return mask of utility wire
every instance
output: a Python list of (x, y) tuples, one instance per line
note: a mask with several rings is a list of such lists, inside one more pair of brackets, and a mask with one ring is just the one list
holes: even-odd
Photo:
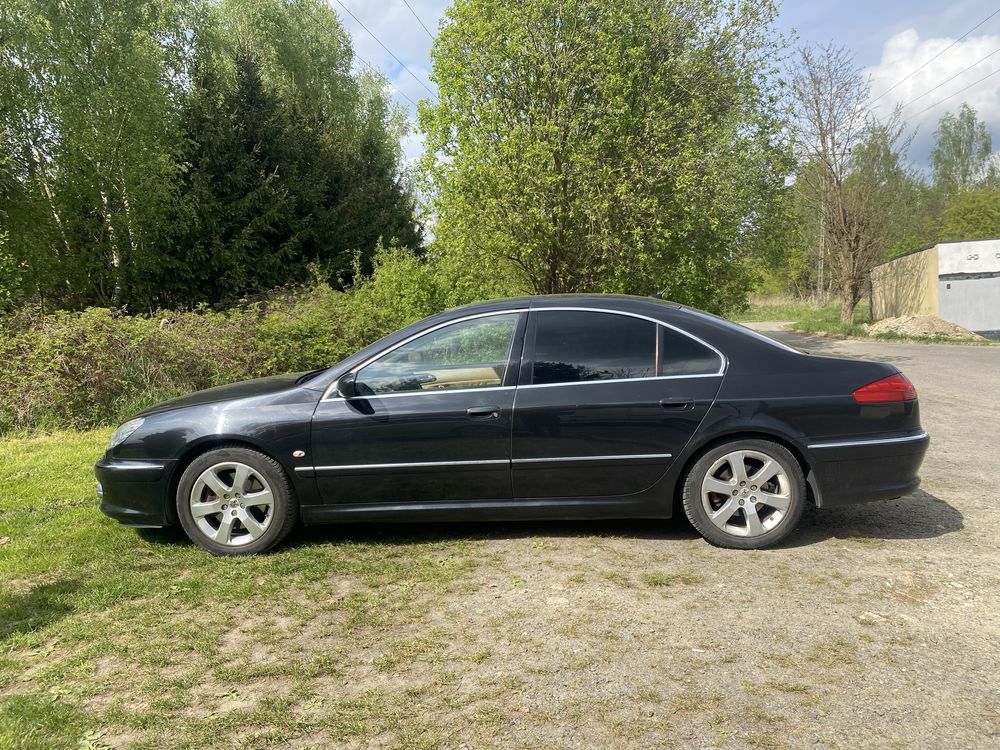
[(950, 99), (972, 88), (987, 79), (995, 75), (1000, 74), (1000, 67), (998, 69), (963, 88), (927, 107), (914, 115), (914, 119), (919, 117), (923, 114)]
[(407, 0), (402, 0), (410, 12), (424, 30), (432, 40), (436, 40), (436, 36), (431, 32), (421, 19)]
[(901, 105), (901, 109), (906, 107), (940, 88), (966, 72), (977, 66), (987, 59), (1000, 52), (1000, 48), (998, 48), (971, 64), (963, 68), (953, 75), (933, 88), (923, 93)]
[(912, 71), (907, 75), (881, 94), (868, 102), (865, 106), (870, 108), (870, 106), (885, 96), (932, 62), (940, 57), (974, 31), (998, 14), (1000, 14), (1000, 8), (999, 8), (982, 20), (955, 40), (939, 53)]
[(401, 90), (395, 86), (384, 72), (369, 63), (355, 53), (354, 54), (355, 59), (381, 78), (393, 89), (401, 96), (411, 103), (416, 108), (418, 107), (417, 103)]
[(338, 4), (398, 63), (412, 77), (436, 100), (438, 96), (399, 59), (372, 31), (340, 0), (335, 0)]

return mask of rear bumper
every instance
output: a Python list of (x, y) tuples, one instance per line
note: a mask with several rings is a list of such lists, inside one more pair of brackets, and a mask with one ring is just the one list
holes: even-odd
[(826, 508), (899, 497), (915, 491), (920, 483), (918, 472), (930, 442), (929, 436), (925, 432), (874, 438), (862, 438), (811, 442), (807, 447), (810, 458), (810, 481), (819, 507)]
[(167, 507), (170, 470), (174, 461), (134, 460), (110, 459), (106, 456), (95, 465), (95, 473), (98, 481), (97, 490), (101, 502), (100, 508), (103, 513), (125, 525), (134, 527), (157, 528), (172, 524)]

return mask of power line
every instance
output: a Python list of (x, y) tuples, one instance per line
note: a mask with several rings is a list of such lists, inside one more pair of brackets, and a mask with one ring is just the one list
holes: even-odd
[(404, 3), (414, 17), (420, 25), (432, 40), (436, 40), (436, 37), (428, 28), (416, 13), (408, 1), (409, 0), (403, 0)]
[(437, 99), (436, 94), (419, 78), (371, 31), (341, 0), (336, 0), (337, 3), (394, 59), (412, 77), (435, 99)]
[(902, 109), (942, 87), (956, 78), (975, 67), (987, 59), (1000, 52), (1000, 48), (998, 48), (971, 64), (963, 68), (953, 75), (933, 88), (923, 93), (901, 105)]
[(417, 103), (402, 91), (394, 85), (385, 73), (368, 62), (355, 53), (353, 54), (356, 60), (364, 65), (381, 78), (393, 89), (401, 96), (411, 103), (416, 108), (418, 107)]
[(960, 90), (938, 101), (926, 108), (922, 110), (912, 117), (916, 118), (919, 117), (923, 114), (950, 99), (972, 88), (987, 79), (995, 75), (1000, 74), (1000, 68), (981, 78)]
[(918, 72), (938, 58), (978, 28), (998, 14), (1000, 14), (1000, 7), (992, 13), (951, 43), (944, 49), (936, 55), (912, 71), (907, 75), (877, 97), (869, 101), (865, 107), (869, 107), (895, 89)]

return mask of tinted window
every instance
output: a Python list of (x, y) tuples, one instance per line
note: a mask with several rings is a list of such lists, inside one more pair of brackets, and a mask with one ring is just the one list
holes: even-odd
[(511, 343), (518, 319), (517, 313), (485, 317), (459, 322), (428, 333), (401, 346), (360, 370), (356, 377), (356, 387), (360, 395), (462, 388), (496, 387), (502, 385), (508, 362)]
[(650, 321), (610, 313), (566, 311), (540, 311), (531, 313), (534, 337), (532, 382), (537, 384), (575, 382), (656, 376), (657, 325)]
[(661, 346), (660, 375), (678, 375), (711, 374), (719, 372), (721, 364), (720, 357), (715, 352), (691, 338), (666, 327), (661, 327), (662, 335)]

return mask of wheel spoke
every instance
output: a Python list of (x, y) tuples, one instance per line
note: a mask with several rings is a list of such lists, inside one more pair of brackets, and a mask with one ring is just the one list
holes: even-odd
[(757, 513), (756, 506), (752, 503), (747, 503), (743, 508), (746, 521), (748, 536), (757, 536), (764, 533), (765, 530)]
[(242, 464), (238, 464), (235, 470), (235, 474), (233, 484), (232, 491), (238, 493), (244, 493), (247, 482), (250, 475), (250, 468), (247, 466)]
[(721, 480), (714, 477), (707, 477), (703, 484), (704, 491), (730, 496), (733, 490), (739, 486), (734, 482)]
[(265, 490), (244, 496), (245, 505), (249, 507), (260, 507), (264, 506), (269, 507), (273, 505), (273, 496), (270, 490)]
[(223, 515), (220, 525), (214, 536), (214, 540), (221, 544), (229, 544), (231, 540), (233, 524), (235, 520), (235, 516), (226, 514), (228, 515)]
[(197, 519), (201, 518), (221, 512), (222, 499), (219, 499), (213, 502), (192, 503), (191, 508), (192, 516)]
[(745, 456), (743, 451), (736, 451), (727, 455), (727, 460), (730, 465), (735, 483), (744, 482), (748, 481), (745, 464)]
[(724, 527), (735, 513), (740, 509), (737, 500), (731, 497), (717, 510), (710, 515), (710, 520), (716, 525), (720, 527)]
[(790, 504), (790, 497), (786, 494), (774, 494), (760, 491), (759, 496), (761, 501), (766, 505), (782, 512), (786, 512)]
[(265, 531), (264, 526), (259, 523), (250, 513), (244, 513), (240, 519), (243, 525), (253, 539), (259, 538)]
[(203, 474), (201, 478), (217, 497), (221, 498), (230, 492), (231, 488), (226, 485), (216, 473), (214, 469), (210, 469)]
[(780, 465), (771, 458), (752, 476), (751, 480), (759, 487), (765, 485), (781, 471)]

